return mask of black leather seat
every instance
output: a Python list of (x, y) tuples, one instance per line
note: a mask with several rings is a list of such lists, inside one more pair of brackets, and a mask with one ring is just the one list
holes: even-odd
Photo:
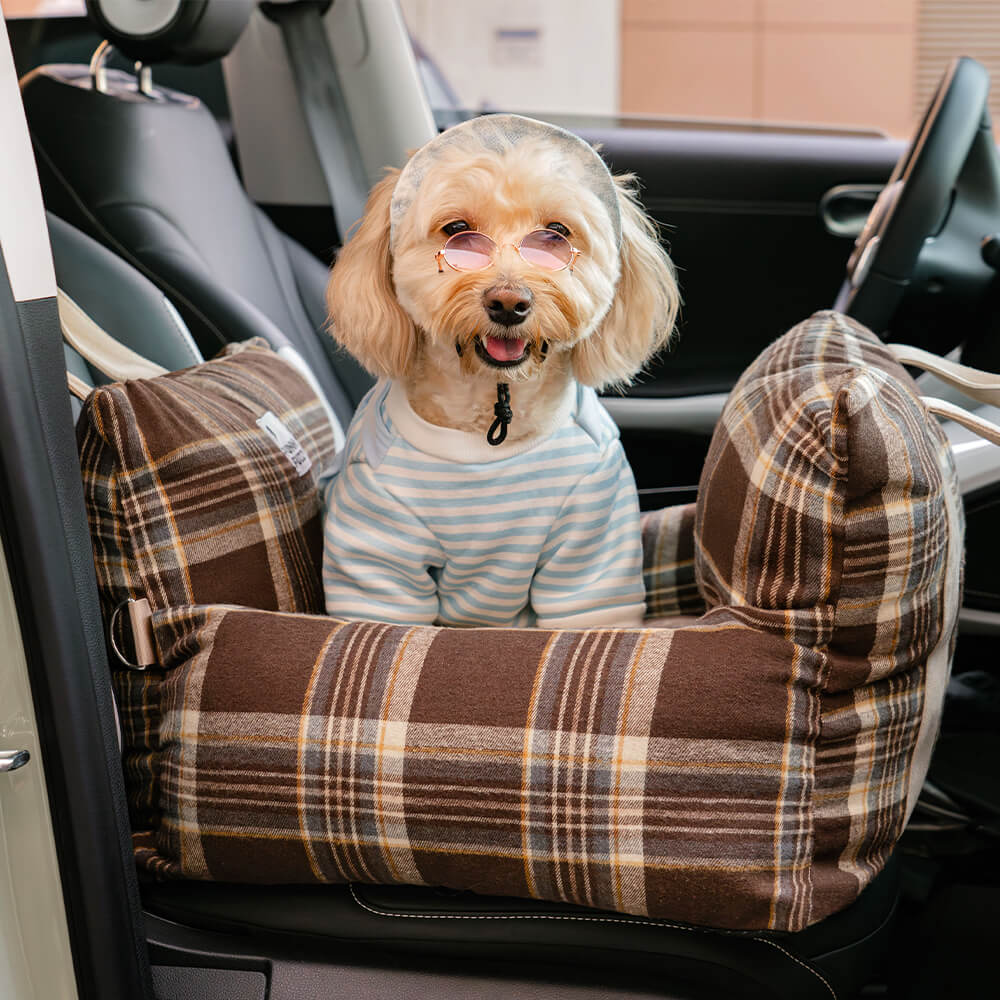
[(109, 70), (107, 93), (92, 90), (86, 66), (49, 66), (36, 69), (22, 81), (22, 92), (47, 209), (113, 250), (158, 286), (181, 314), (206, 358), (229, 342), (259, 335), (273, 342), (276, 331), (287, 338), (311, 368), (344, 426), (372, 380), (324, 333), (326, 267), (301, 246), (280, 232), (243, 191), (216, 121), (201, 102), (173, 91), (160, 91), (161, 100), (137, 99), (133, 77)]
[[(47, 221), (58, 286), (100, 326), (137, 353), (169, 370), (175, 370), (202, 362), (204, 358), (182, 319), (165, 295), (120, 258), (50, 212)], [(67, 369), (90, 386), (107, 382), (106, 376), (91, 365), (68, 345), (64, 344)]]
[(146, 885), (142, 891), (147, 910), (167, 919), (210, 930), (242, 935), (266, 948), (268, 942), (294, 933), (298, 938), (374, 947), (379, 952), (445, 955), (590, 967), (613, 983), (622, 969), (653, 973), (667, 995), (678, 981), (712, 987), (712, 996), (760, 996), (804, 1000), (852, 997), (866, 984), (886, 946), (898, 895), (898, 868), (894, 859), (851, 907), (797, 934), (723, 932), (571, 906), (404, 886), (243, 886), (223, 884)]

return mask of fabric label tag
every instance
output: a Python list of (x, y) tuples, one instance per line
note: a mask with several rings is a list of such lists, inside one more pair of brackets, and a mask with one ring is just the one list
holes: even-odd
[(305, 475), (311, 468), (311, 459), (288, 429), (270, 410), (263, 415), (255, 423), (270, 436), (275, 443), (292, 463), (299, 477)]

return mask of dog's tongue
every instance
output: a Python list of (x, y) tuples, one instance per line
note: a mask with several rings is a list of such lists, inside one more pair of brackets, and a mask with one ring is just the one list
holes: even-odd
[(486, 336), (485, 341), (486, 350), (493, 359), (503, 362), (513, 361), (521, 358), (525, 350), (525, 340), (521, 338), (504, 338), (492, 336)]

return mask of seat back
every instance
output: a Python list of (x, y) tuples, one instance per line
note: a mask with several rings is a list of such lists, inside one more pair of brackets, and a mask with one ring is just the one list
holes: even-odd
[(221, 132), (210, 112), (198, 99), (159, 88), (154, 99), (140, 94), (131, 75), (107, 70), (105, 90), (93, 88), (86, 66), (46, 66), (31, 72), (21, 86), (47, 208), (123, 257), (164, 292), (188, 326), (203, 355), (211, 356), (227, 343), (260, 335), (275, 346), (289, 341), (309, 365), (338, 418), (344, 423), (370, 382), (350, 359), (338, 352), (324, 330), (326, 267), (306, 250), (281, 233), (243, 191)]

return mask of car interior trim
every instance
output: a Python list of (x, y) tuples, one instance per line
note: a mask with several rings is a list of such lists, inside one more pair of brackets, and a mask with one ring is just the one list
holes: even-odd
[[(419, 148), (438, 131), (425, 93), (405, 25), (396, 4), (373, 0), (337, 0), (323, 18), (336, 66), (343, 69), (341, 80), (345, 102), (369, 184), (381, 179), (386, 165), (402, 165), (411, 149)], [(245, 186), (254, 202), (277, 205), (293, 204), (329, 205), (330, 198), (297, 94), (287, 52), (279, 28), (257, 10), (239, 40), (223, 62), (236, 141), (240, 154)]]
[(728, 393), (712, 393), (683, 397), (652, 397), (630, 396), (626, 397), (602, 396), (602, 403), (620, 428), (659, 428), (711, 433), (716, 424), (728, 397)]
[(14, 300), (19, 302), (55, 296), (55, 273), (45, 233), (43, 204), (38, 182), (29, 180), (35, 177), (35, 167), (24, 111), (16, 96), (19, 88), (5, 24), (0, 29), (0, 134), (3, 138), (3, 154), (0, 158), (0, 191), (17, 193), (17, 197), (0, 197), (0, 243)]

